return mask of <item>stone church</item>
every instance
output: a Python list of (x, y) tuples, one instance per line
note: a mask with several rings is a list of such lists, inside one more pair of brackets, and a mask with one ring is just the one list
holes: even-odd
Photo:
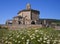
[(39, 16), (40, 12), (37, 10), (32, 9), (30, 4), (29, 3), (26, 5), (26, 9), (24, 9), (18, 12), (18, 15), (12, 18), (14, 19), (10, 20), (7, 20), (6, 24), (9, 25), (9, 24), (16, 25), (14, 24), (18, 25), (22, 25), (21, 24), (25, 25), (30, 24), (37, 24), (38, 19), (39, 21)]
[(41, 25), (50, 26), (55, 25), (53, 26), (57, 25), (56, 22), (60, 22), (60, 20), (52, 19), (43, 19), (39, 18), (40, 12), (40, 11), (32, 9), (30, 4), (29, 3), (26, 5), (26, 9), (24, 9), (18, 12), (18, 15), (14, 17), (13, 18), (12, 20), (8, 20), (6, 21), (6, 25), (16, 25), (14, 26), (19, 25)]

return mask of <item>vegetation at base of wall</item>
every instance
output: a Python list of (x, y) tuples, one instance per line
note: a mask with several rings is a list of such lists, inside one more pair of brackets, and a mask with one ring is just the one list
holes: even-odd
[(0, 29), (8, 29), (8, 27), (4, 27), (0, 26)]
[(60, 31), (56, 30), (55, 30), (52, 28), (37, 28), (39, 29), (35, 28), (28, 28), (30, 29), (26, 29), (12, 30), (4, 30), (6, 29), (1, 30), (2, 32), (2, 33), (0, 31), (1, 34), (0, 35), (2, 35), (3, 32), (3, 35), (1, 38), (3, 39), (1, 39), (1, 43), (6, 44), (60, 44)]

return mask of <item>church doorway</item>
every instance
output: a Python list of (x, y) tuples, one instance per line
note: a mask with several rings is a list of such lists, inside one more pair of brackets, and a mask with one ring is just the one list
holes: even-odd
[(21, 24), (20, 20), (19, 22), (18, 20), (18, 24)]
[(33, 22), (32, 20), (31, 24), (35, 24), (34, 20)]

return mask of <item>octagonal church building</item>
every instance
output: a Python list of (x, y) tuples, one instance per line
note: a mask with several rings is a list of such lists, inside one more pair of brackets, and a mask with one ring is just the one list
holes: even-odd
[(14, 19), (10, 20), (7, 20), (6, 23), (8, 25), (12, 25), (10, 24), (15, 25), (16, 24), (17, 25), (24, 24), (22, 25), (33, 24), (37, 24), (38, 19), (39, 21), (39, 16), (40, 12), (37, 10), (32, 9), (30, 4), (29, 3), (26, 5), (26, 9), (24, 9), (18, 12), (18, 15), (12, 18)]

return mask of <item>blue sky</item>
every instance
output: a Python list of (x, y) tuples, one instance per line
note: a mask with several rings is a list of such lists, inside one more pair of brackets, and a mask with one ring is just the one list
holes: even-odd
[(26, 4), (29, 3), (31, 4), (33, 10), (34, 9), (41, 11), (40, 12), (40, 16), (38, 17), (42, 18), (55, 19), (60, 19), (60, 0), (0, 0), (0, 24), (3, 24), (7, 21), (5, 20), (11, 19), (15, 16), (17, 16), (17, 13), (21, 10), (26, 8)]

